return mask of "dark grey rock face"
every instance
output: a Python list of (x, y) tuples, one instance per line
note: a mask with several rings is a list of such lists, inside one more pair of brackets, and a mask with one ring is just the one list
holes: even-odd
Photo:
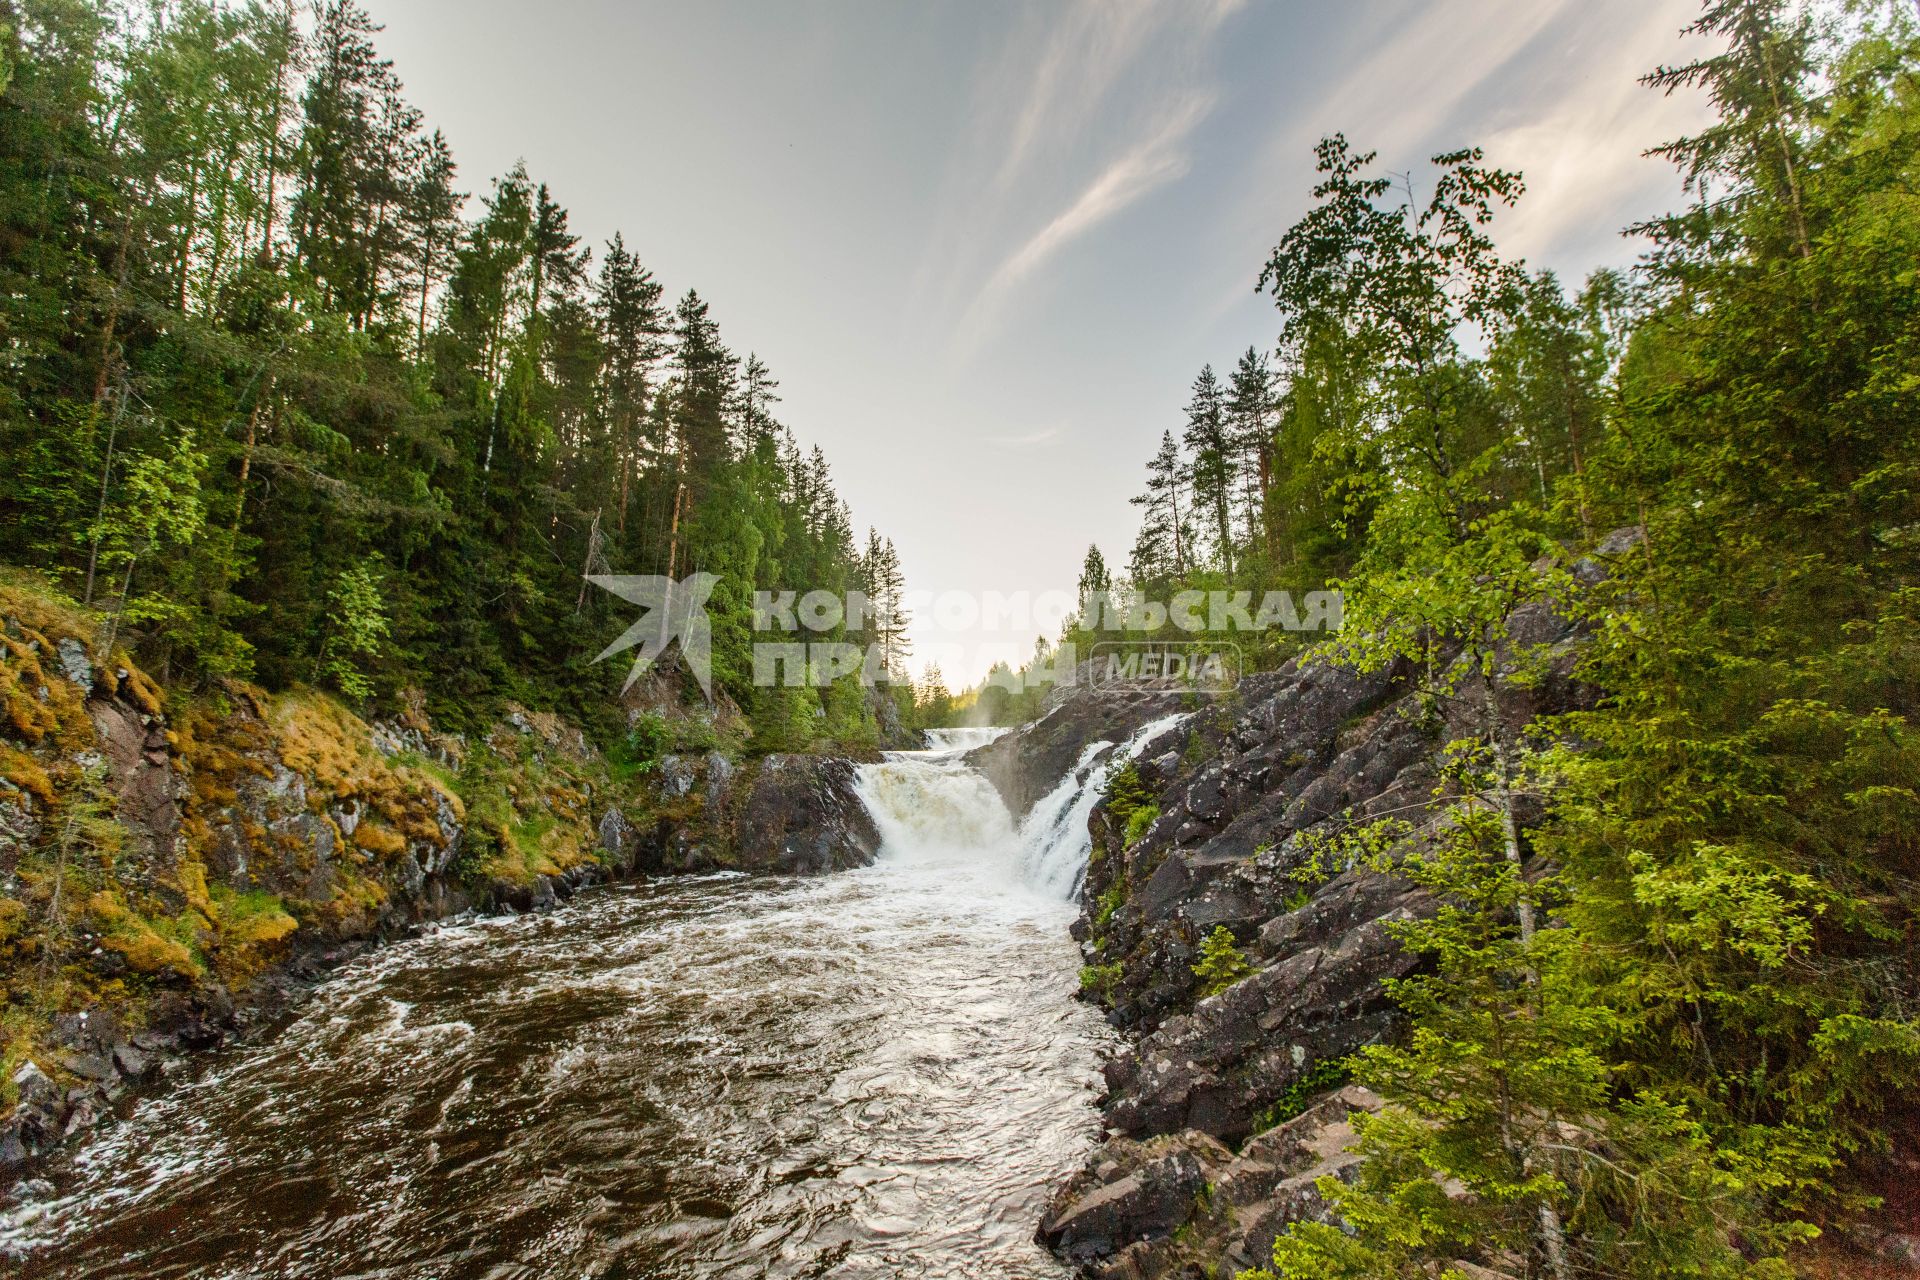
[[(1354, 824), (1391, 816), (1407, 822), (1409, 849), (1438, 832), (1447, 804), (1439, 768), (1443, 745), (1470, 731), (1415, 695), (1414, 672), (1402, 666), (1364, 674), (1318, 662), (1297, 663), (1243, 681), (1235, 698), (1198, 710), (1176, 744), (1135, 766), (1157, 803), (1157, 817), (1133, 845), (1103, 805), (1092, 814), (1094, 845), (1081, 918), (1074, 926), (1110, 1017), (1134, 1042), (1106, 1065), (1105, 1116), (1112, 1136), (1052, 1207), (1041, 1239), (1090, 1275), (1134, 1280), (1219, 1273), (1266, 1264), (1273, 1237), (1291, 1220), (1325, 1213), (1312, 1179), (1349, 1168), (1347, 1111), (1370, 1100), (1347, 1088), (1277, 1129), (1271, 1124), (1356, 1049), (1396, 1035), (1398, 1015), (1382, 984), (1417, 967), (1396, 941), (1392, 926), (1433, 910), (1431, 899), (1399, 878), (1369, 869), (1318, 864), (1322, 838)], [(1003, 792), (1021, 786), (1022, 761), (1071, 763), (1071, 742), (1119, 738), (1139, 723), (1085, 695), (1055, 710), (1056, 731), (1042, 724), (990, 747), (1008, 754)], [(1570, 677), (1579, 638), (1571, 625), (1545, 608), (1529, 608), (1510, 623), (1522, 643), (1558, 646), (1560, 659), (1543, 682), (1501, 691), (1502, 712), (1511, 728), (1576, 705), (1582, 693)], [(1144, 1167), (1142, 1152), (1174, 1139), (1188, 1153), (1239, 1146), (1239, 1157), (1201, 1162), (1213, 1192), (1170, 1225), (1135, 1188), (1098, 1197)], [(1251, 972), (1224, 990), (1206, 997), (1194, 972), (1203, 939), (1220, 926), (1230, 931)]]
[(880, 836), (866, 808), (855, 792), (856, 764), (844, 758), (777, 753), (764, 758), (741, 787), (733, 820), (733, 854), (740, 869), (806, 874), (845, 869), (870, 864), (880, 847)]
[(1021, 817), (1074, 767), (1088, 744), (1098, 741), (1120, 743), (1151, 722), (1185, 709), (1185, 695), (1177, 691), (1146, 693), (1107, 690), (1085, 684), (1051, 695), (1048, 710), (1038, 719), (970, 753), (966, 759), (992, 782), (1016, 819)]
[(1228, 1276), (1269, 1262), (1274, 1241), (1293, 1221), (1332, 1221), (1331, 1212), (1317, 1185), (1321, 1177), (1350, 1178), (1360, 1162), (1351, 1151), (1354, 1113), (1378, 1111), (1381, 1100), (1367, 1090), (1348, 1085), (1246, 1144), (1238, 1154), (1207, 1134), (1188, 1129), (1148, 1139), (1115, 1138), (1106, 1143), (1084, 1170), (1053, 1195), (1036, 1236), (1043, 1244), (1096, 1280), (1146, 1280), (1150, 1277)]

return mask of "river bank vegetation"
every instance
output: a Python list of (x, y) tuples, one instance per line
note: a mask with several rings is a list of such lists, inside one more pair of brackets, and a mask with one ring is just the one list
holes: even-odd
[[(773, 751), (869, 751), (903, 734), (911, 691), (753, 682), (754, 591), (863, 590), (879, 603), (860, 634), (819, 634), (899, 649), (899, 557), (878, 532), (857, 533), (820, 450), (803, 448), (776, 418), (778, 382), (760, 358), (730, 351), (706, 302), (691, 289), (674, 298), (620, 236), (586, 246), (556, 195), (523, 164), (482, 183), (466, 181), (377, 48), (379, 29), (355, 2), (21, 0), (0, 7), (0, 774), (0, 1108), (0, 1168), (8, 1169), (84, 1127), (162, 1054), (211, 1045), (276, 1003), (288, 981), (376, 939), (469, 907), (532, 904), (621, 872), (728, 862), (729, 782)], [(713, 697), (672, 661), (627, 690), (628, 659), (594, 660), (635, 619), (633, 606), (584, 582), (585, 574), (687, 574), (712, 572)]]
[[(1920, 41), (1911, 5), (1708, 0), (1693, 30), (1702, 59), (1652, 70), (1648, 91), (1705, 93), (1712, 123), (1659, 149), (1687, 178), (1686, 207), (1630, 230), (1647, 248), (1637, 271), (1597, 273), (1576, 289), (1500, 255), (1495, 230), (1525, 183), (1474, 148), (1439, 156), (1409, 181), (1340, 135), (1320, 142), (1312, 208), (1282, 236), (1258, 280), (1280, 311), (1278, 347), (1198, 374), (1182, 430), (1168, 432), (1149, 463), (1140, 531), (1120, 582), (1092, 551), (1082, 589), (1162, 601), (1180, 589), (1341, 588), (1347, 629), (1305, 659), (1417, 672), (1437, 723), (1451, 727), (1444, 821), (1415, 840), (1403, 822), (1359, 822), (1325, 853), (1336, 870), (1362, 861), (1411, 880), (1446, 905), (1433, 919), (1396, 926), (1428, 967), (1392, 984), (1410, 1029), (1347, 1064), (1389, 1107), (1358, 1126), (1365, 1160), (1355, 1181), (1322, 1186), (1345, 1225), (1300, 1222), (1275, 1247), (1276, 1275), (1434, 1277), (1470, 1255), (1504, 1273), (1549, 1276), (1784, 1276), (1809, 1263), (1810, 1241), (1909, 1190), (1920, 1035), (1914, 868), (1920, 849), (1920, 328)], [(1513, 723), (1510, 698), (1557, 658), (1508, 624), (1541, 604), (1579, 617), (1584, 708), (1533, 726)], [(1301, 652), (1293, 638), (1257, 658), (1268, 666)]]

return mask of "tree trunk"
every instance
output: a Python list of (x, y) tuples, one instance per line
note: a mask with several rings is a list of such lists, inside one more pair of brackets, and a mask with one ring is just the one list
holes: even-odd
[(126, 409), (127, 391), (123, 381), (120, 398), (110, 421), (109, 439), (103, 464), (93, 532), (90, 545), (86, 584), (83, 603), (90, 606), (93, 601), (100, 543), (100, 526), (104, 519), (104, 511), (108, 494), (118, 427)]

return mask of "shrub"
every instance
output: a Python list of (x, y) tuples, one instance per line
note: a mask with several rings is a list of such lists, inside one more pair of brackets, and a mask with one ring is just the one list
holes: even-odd
[(1233, 933), (1225, 925), (1217, 925), (1202, 943), (1202, 957), (1193, 967), (1193, 972), (1202, 982), (1201, 998), (1214, 995), (1249, 976), (1253, 971), (1236, 944)]

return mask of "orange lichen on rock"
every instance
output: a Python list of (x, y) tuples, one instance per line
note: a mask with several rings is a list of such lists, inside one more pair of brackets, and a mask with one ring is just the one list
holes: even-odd
[(43, 766), (32, 755), (11, 746), (0, 743), (0, 777), (17, 789), (32, 796), (44, 805), (50, 807), (55, 803), (56, 791), (53, 781)]
[(406, 834), (438, 845), (445, 840), (438, 821), (443, 805), (458, 819), (465, 813), (458, 797), (426, 770), (393, 762), (373, 748), (370, 727), (331, 697), (309, 690), (300, 690), (274, 699), (269, 712), (280, 757), (288, 768), (311, 777), (316, 791), (329, 800), (357, 800), (372, 818), (394, 830), (387, 835), (400, 842), (392, 851), (404, 848)]
[(75, 646), (89, 669), (97, 665), (89, 637), (99, 629), (100, 620), (33, 576), (10, 572), (0, 579), (0, 732), (9, 731), (29, 745), (51, 740), (64, 749), (81, 750), (91, 744), (93, 730), (84, 709), (88, 690), (60, 670), (58, 655), (63, 641)]
[(355, 846), (381, 859), (396, 857), (406, 850), (406, 839), (398, 832), (386, 826), (370, 821), (363, 821), (357, 827), (353, 839)]
[(134, 911), (110, 892), (101, 889), (88, 899), (88, 911), (102, 929), (101, 944), (122, 955), (131, 969), (145, 975), (173, 974), (192, 979), (204, 976), (205, 968), (192, 949), (168, 928), (165, 932), (152, 921)]

